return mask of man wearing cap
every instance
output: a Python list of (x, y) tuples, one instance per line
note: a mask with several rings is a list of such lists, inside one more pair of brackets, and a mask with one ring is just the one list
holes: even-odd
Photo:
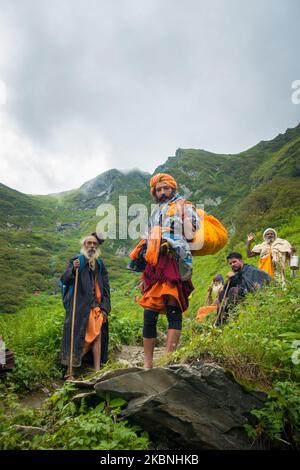
[(272, 277), (276, 277), (283, 287), (285, 284), (285, 275), (284, 271), (286, 263), (290, 257), (296, 250), (287, 240), (277, 237), (277, 232), (272, 228), (267, 228), (263, 233), (263, 242), (251, 248), (251, 244), (255, 237), (254, 237), (253, 233), (249, 233), (247, 237), (247, 256), (250, 257), (259, 256), (259, 268), (267, 272)]
[[(67, 291), (69, 296), (67, 300), (66, 314), (61, 349), (61, 362), (65, 365), (69, 366), (70, 358), (71, 330), (74, 293), (75, 271), (78, 268), (78, 281), (76, 303), (74, 333), (73, 366), (80, 367), (83, 356), (89, 351), (92, 351), (94, 367), (97, 372), (100, 368), (100, 363), (107, 362), (108, 348), (108, 315), (110, 311), (110, 291), (108, 275), (106, 268), (100, 256), (100, 245), (104, 240), (95, 233), (94, 233), (82, 239), (80, 255), (76, 255), (70, 260), (68, 268), (61, 277), (62, 284), (67, 287)], [(65, 378), (72, 381), (73, 377), (68, 369)]]
[(149, 219), (147, 236), (140, 242), (130, 255), (132, 263), (144, 261), (145, 268), (142, 277), (142, 297), (138, 302), (144, 309), (144, 321), (143, 334), (145, 361), (145, 369), (153, 368), (153, 355), (157, 333), (156, 328), (159, 313), (166, 313), (168, 321), (167, 343), (166, 348), (168, 353), (175, 350), (180, 338), (182, 326), (182, 313), (188, 308), (188, 298), (194, 288), (191, 281), (192, 269), (192, 257), (188, 241), (193, 239), (196, 231), (199, 227), (199, 219), (195, 208), (192, 204), (177, 193), (177, 183), (171, 175), (160, 173), (152, 177), (150, 181), (151, 192), (156, 202)]

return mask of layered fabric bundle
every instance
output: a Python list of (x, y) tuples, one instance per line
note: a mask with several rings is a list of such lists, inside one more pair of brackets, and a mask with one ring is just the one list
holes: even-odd
[(200, 220), (200, 227), (190, 245), (191, 251), (193, 256), (202, 256), (214, 254), (221, 250), (226, 244), (228, 240), (228, 233), (226, 229), (218, 219), (213, 216), (206, 213), (201, 209), (196, 209)]
[(211, 305), (209, 306), (205, 306), (201, 307), (198, 309), (196, 318), (198, 322), (203, 322), (208, 314), (212, 312), (217, 312), (217, 305)]

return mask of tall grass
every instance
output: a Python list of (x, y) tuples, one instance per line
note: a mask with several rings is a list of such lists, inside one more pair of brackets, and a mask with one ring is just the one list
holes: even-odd
[(11, 315), (3, 313), (0, 317), (0, 333), (3, 337), (6, 347), (14, 351), (16, 363), (16, 368), (9, 374), (9, 378), (17, 385), (21, 387), (34, 388), (37, 382), (62, 376), (59, 360), (59, 353), (64, 317), (64, 313), (59, 296), (41, 295), (28, 298), (23, 308), (19, 309), (18, 313)]

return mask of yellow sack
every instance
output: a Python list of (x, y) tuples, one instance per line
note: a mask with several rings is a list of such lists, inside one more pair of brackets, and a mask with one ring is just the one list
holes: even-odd
[(193, 256), (203, 256), (216, 253), (222, 249), (226, 244), (228, 240), (228, 233), (225, 227), (214, 216), (206, 214), (202, 209), (197, 209), (197, 213), (199, 217), (200, 223), (200, 227), (197, 231), (194, 238), (190, 244), (191, 252)]

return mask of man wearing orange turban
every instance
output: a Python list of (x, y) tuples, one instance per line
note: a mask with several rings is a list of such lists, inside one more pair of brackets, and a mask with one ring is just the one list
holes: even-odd
[(177, 184), (175, 179), (170, 175), (163, 173), (159, 173), (155, 175), (150, 179), (150, 186), (152, 195), (155, 196), (156, 190), (156, 185), (159, 183), (165, 183), (168, 187), (173, 189), (174, 191), (177, 190)]
[(173, 176), (163, 173), (159, 173), (150, 178), (150, 189), (156, 203), (151, 213), (148, 224), (148, 236), (138, 244), (131, 254), (132, 263), (138, 262), (140, 266), (144, 263), (145, 268), (142, 277), (142, 289), (143, 295), (139, 302), (144, 309), (144, 325), (143, 330), (145, 361), (145, 369), (153, 368), (153, 355), (157, 333), (156, 328), (159, 313), (166, 313), (168, 321), (167, 352), (175, 351), (180, 338), (182, 326), (182, 313), (188, 308), (188, 298), (194, 288), (191, 281), (192, 267), (192, 259), (188, 241), (193, 239), (195, 231), (199, 228), (199, 220), (195, 207), (177, 193), (177, 184)]

